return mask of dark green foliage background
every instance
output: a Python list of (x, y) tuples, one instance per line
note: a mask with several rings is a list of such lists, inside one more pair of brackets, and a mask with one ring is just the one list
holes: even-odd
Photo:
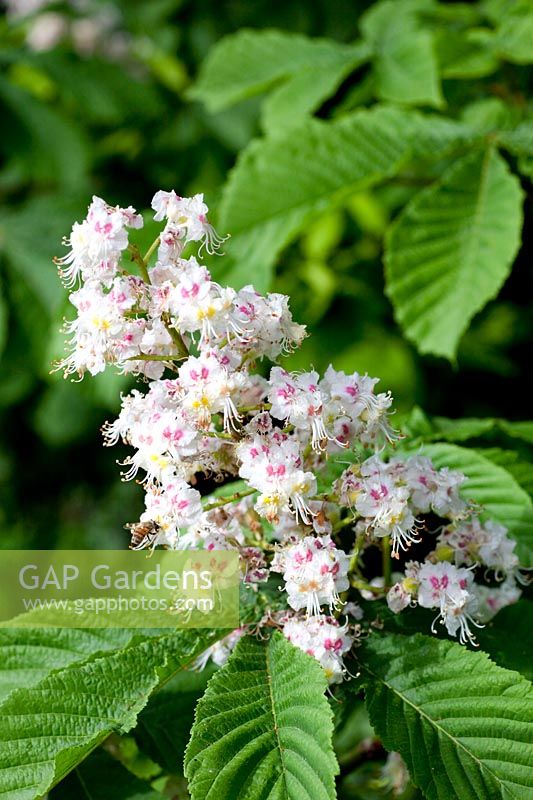
[[(115, 459), (122, 453), (102, 449), (97, 428), (117, 411), (119, 392), (129, 385), (122, 379), (108, 374), (72, 386), (48, 371), (51, 360), (61, 354), (60, 321), (68, 305), (50, 258), (63, 252), (60, 241), (75, 219), (82, 218), (92, 192), (113, 203), (132, 204), (144, 211), (157, 188), (174, 188), (183, 194), (203, 190), (215, 216), (221, 188), (237, 155), (259, 131), (260, 98), (253, 98), (215, 115), (186, 96), (203, 60), (222, 36), (244, 28), (276, 28), (349, 43), (358, 37), (359, 18), (370, 3), (287, 0), (283, 3), (158, 0), (117, 0), (92, 6), (112, 6), (117, 14), (117, 25), (128, 37), (127, 54), (116, 62), (106, 54), (104, 40), (95, 54), (79, 56), (68, 38), (48, 52), (32, 52), (25, 43), (25, 23), (6, 19), (0, 23), (0, 104), (2, 119), (0, 190), (1, 323), (2, 354), (0, 400), (3, 433), (0, 458), (2, 547), (122, 547), (127, 541), (122, 525), (140, 512), (141, 492), (135, 485), (120, 483)], [(527, 418), (529, 401), (520, 378), (530, 358), (527, 343), (531, 328), (531, 281), (526, 270), (532, 249), (526, 225), (524, 247), (503, 292), (478, 315), (461, 341), (456, 364), (430, 356), (420, 357), (395, 324), (383, 284), (382, 239), (387, 221), (418, 187), (405, 185), (358, 194), (344, 209), (324, 215), (282, 254), (272, 288), (291, 294), (295, 317), (308, 324), (312, 337), (292, 365), (324, 368), (332, 358), (338, 368), (365, 370), (382, 378), (382, 387), (392, 389), (401, 412), (417, 404), (431, 415), (503, 417), (510, 420)], [(505, 101), (511, 108), (524, 106), (530, 69), (508, 63), (487, 78), (443, 82), (446, 115), (454, 117), (467, 102), (490, 98)], [(318, 111), (318, 117), (331, 118), (341, 108), (363, 103), (367, 66), (353, 73)], [(531, 202), (531, 188), (524, 179), (527, 218)], [(74, 15), (68, 4), (56, 3), (53, 8)], [(148, 224), (142, 240), (149, 242), (155, 230)]]

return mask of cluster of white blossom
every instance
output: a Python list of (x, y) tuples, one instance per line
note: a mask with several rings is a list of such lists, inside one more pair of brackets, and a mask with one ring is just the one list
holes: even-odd
[(435, 468), (429, 458), (418, 456), (407, 458), (393, 458), (386, 463), (376, 454), (360, 464), (352, 466), (345, 471), (338, 481), (336, 487), (341, 503), (352, 508), (360, 517), (357, 527), (378, 538), (390, 537), (392, 544), (392, 555), (398, 558), (400, 550), (406, 551), (412, 543), (418, 541), (420, 524), (416, 519), (431, 511), (441, 517), (457, 518), (466, 508), (466, 504), (457, 491), (466, 478), (463, 474), (446, 468), (439, 470)]
[(25, 32), (25, 40), (29, 49), (38, 52), (50, 51), (62, 43), (68, 42), (74, 51), (83, 57), (98, 54), (113, 61), (122, 60), (132, 53), (132, 41), (130, 35), (125, 31), (123, 18), (116, 3), (97, 0), (63, 0), (62, 4), (54, 0), (5, 0), (8, 21), (12, 24), (20, 24)]
[[(315, 370), (294, 374), (275, 364), (279, 358), (301, 344), (306, 329), (293, 321), (286, 296), (278, 294), (259, 295), (251, 285), (237, 291), (218, 285), (198, 259), (203, 249), (213, 254), (222, 242), (208, 220), (208, 210), (201, 194), (188, 199), (162, 190), (153, 197), (152, 208), (165, 227), (144, 258), (128, 239), (128, 230), (142, 227), (142, 217), (132, 208), (113, 207), (94, 197), (85, 220), (73, 226), (67, 255), (57, 263), (78, 316), (68, 323), (70, 352), (60, 364), (66, 375), (96, 374), (111, 364), (143, 378), (149, 387), (123, 396), (119, 418), (103, 427), (106, 445), (122, 441), (131, 447), (123, 478), (139, 478), (145, 489), (145, 512), (132, 527), (132, 546), (239, 551), (243, 581), (253, 590), (279, 572), (284, 582), (268, 622), (282, 629), (287, 638), (321, 662), (331, 682), (340, 681), (346, 670), (343, 659), (357, 639), (362, 610), (354, 603), (359, 591), (364, 598), (386, 597), (394, 613), (416, 604), (435, 609), (450, 635), (472, 642), (472, 628), (518, 597), (518, 562), (504, 528), (492, 522), (482, 523), (459, 493), (466, 476), (446, 468), (437, 469), (428, 458), (417, 455), (384, 459), (384, 447), (398, 438), (389, 421), (391, 394), (376, 392), (377, 379), (355, 373), (348, 375), (329, 366), (322, 378)], [(397, 559), (414, 546), (426, 550), (425, 562), (409, 561), (394, 583), (384, 567), (391, 555)], [(371, 547), (383, 550), (384, 575), (366, 576), (365, 553)], [(221, 664), (243, 633), (240, 629), (205, 654)], [(228, 484), (227, 492), (204, 498), (200, 491), (202, 477)], [(192, 243), (201, 243), (195, 258), (184, 251)], [(332, 477), (331, 464), (349, 466)], [(134, 261), (140, 274), (132, 275), (127, 268)]]
[[(490, 520), (483, 524), (473, 515), (469, 520), (460, 520), (442, 529), (437, 538), (437, 546), (427, 557), (424, 563), (412, 561), (407, 563), (404, 576), (390, 588), (386, 598), (391, 610), (398, 613), (407, 607), (416, 603), (421, 607), (439, 609), (435, 621), (440, 620), (450, 635), (458, 635), (462, 643), (473, 640), (470, 624), (477, 626), (489, 620), (502, 608), (517, 601), (521, 593), (516, 581), (521, 582), (518, 557), (514, 552), (515, 542), (508, 537), (506, 528)], [(493, 586), (475, 581), (474, 568), (482, 568), (485, 577), (493, 577)]]

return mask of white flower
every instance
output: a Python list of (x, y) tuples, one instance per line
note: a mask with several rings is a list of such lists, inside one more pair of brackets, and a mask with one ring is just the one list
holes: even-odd
[(179, 231), (181, 231), (185, 242), (189, 241), (201, 241), (207, 252), (211, 254), (218, 249), (227, 237), (220, 237), (209, 223), (207, 219), (208, 207), (203, 201), (203, 194), (197, 194), (190, 198), (179, 197), (173, 189), (169, 192), (157, 191), (152, 200), (152, 207), (155, 211), (154, 220), (160, 221), (166, 218), (173, 227), (174, 234), (179, 238)]
[(72, 351), (68, 356), (58, 363), (57, 368), (63, 369), (66, 375), (76, 373), (81, 376), (87, 371), (94, 375), (104, 370), (108, 363), (123, 364), (140, 352), (140, 345), (146, 326), (145, 319), (129, 319), (125, 314), (137, 301), (136, 282), (117, 277), (108, 292), (98, 281), (91, 280), (70, 295), (70, 301), (77, 309), (77, 318), (65, 324), (65, 331), (72, 335), (69, 341)]
[(276, 521), (281, 513), (290, 511), (300, 520), (306, 524), (311, 524), (313, 513), (306, 498), (316, 493), (316, 478), (312, 472), (301, 470), (302, 461), (298, 443), (286, 435), (276, 431), (270, 436), (257, 436), (250, 440), (246, 440), (237, 447), (237, 454), (241, 461), (239, 475), (247, 480), (251, 486), (257, 489), (261, 494), (256, 503), (255, 507), (259, 514), (270, 521)]
[(308, 615), (320, 613), (320, 607), (325, 604), (332, 610), (339, 602), (339, 594), (349, 588), (348, 574), (349, 556), (337, 548), (328, 535), (320, 537), (307, 536), (300, 542), (277, 552), (271, 567), (272, 570), (282, 572), (288, 597), (288, 603), (295, 610), (305, 608)]
[(390, 791), (394, 797), (402, 795), (406, 790), (410, 777), (407, 767), (400, 754), (395, 751), (388, 753), (386, 762), (380, 771), (385, 785), (383, 787), (386, 791)]
[(447, 468), (436, 469), (429, 458), (417, 455), (406, 460), (405, 465), (405, 480), (411, 492), (411, 501), (415, 512), (427, 513), (431, 510), (441, 516), (457, 515), (465, 511), (466, 505), (459, 495), (459, 489), (466, 479), (465, 475), (458, 471), (452, 471)]
[(412, 598), (411, 594), (407, 589), (403, 581), (401, 581), (393, 585), (388, 592), (386, 598), (389, 609), (394, 613), (399, 613), (411, 604)]
[(499, 574), (505, 575), (514, 572), (518, 568), (519, 562), (518, 557), (514, 551), (516, 543), (508, 537), (507, 528), (491, 520), (482, 524), (477, 517), (444, 529), (438, 539), (439, 546), (453, 549), (456, 564), (470, 565), (480, 563)]
[(323, 416), (325, 398), (319, 388), (319, 377), (317, 372), (313, 371), (308, 373), (290, 374), (279, 367), (273, 367), (270, 374), (270, 390), (268, 397), (271, 404), (270, 414), (275, 418), (289, 422), (300, 431), (311, 431), (311, 442), (313, 449), (319, 451), (324, 449), (327, 441), (333, 439), (326, 429)]
[(430, 562), (425, 562), (418, 572), (418, 604), (425, 608), (443, 607), (449, 602), (462, 597), (462, 592), (467, 591), (473, 582), (473, 575), (470, 570), (459, 568), (446, 562), (441, 562), (434, 564)]
[(392, 543), (392, 555), (398, 557), (400, 549), (407, 550), (411, 543), (419, 540), (416, 534), (415, 519), (409, 505), (409, 492), (406, 487), (396, 485), (386, 473), (366, 478), (362, 481), (362, 487), (355, 500), (355, 508), (365, 519), (368, 530), (378, 537), (390, 536)]
[(149, 483), (146, 487), (145, 503), (146, 509), (141, 516), (141, 522), (153, 521), (159, 525), (161, 532), (158, 539), (158, 543), (166, 543), (175, 547), (179, 529), (187, 527), (195, 523), (202, 513), (201, 498), (199, 492), (191, 487), (185, 481), (177, 479), (168, 483), (162, 488)]
[(179, 549), (230, 550), (235, 550), (239, 546), (244, 544), (244, 539), (240, 526), (236, 520), (231, 520), (222, 527), (212, 520), (208, 514), (204, 514), (195, 521), (186, 531), (182, 531), (174, 546)]
[(335, 431), (337, 435), (336, 443), (344, 443), (357, 435), (364, 445), (380, 447), (383, 439), (390, 441), (397, 438), (388, 421), (388, 415), (392, 400), (390, 393), (374, 394), (374, 387), (378, 382), (378, 378), (371, 378), (367, 375), (362, 376), (356, 372), (348, 376), (342, 371), (336, 371), (330, 364), (320, 385), (322, 391), (330, 397), (329, 412), (336, 421)]
[(206, 428), (210, 426), (212, 414), (219, 412), (223, 413), (225, 431), (236, 430), (241, 418), (237, 410), (235, 402), (238, 398), (239, 391), (246, 381), (245, 376), (237, 372), (231, 372), (221, 365), (215, 354), (211, 352), (206, 352), (197, 357), (190, 356), (179, 369), (179, 381), (183, 393), (181, 399), (184, 407), (196, 421), (199, 427)]
[(343, 614), (346, 616), (351, 616), (354, 620), (359, 621), (363, 618), (364, 614), (362, 609), (357, 603), (350, 601), (344, 605), (343, 610)]
[(343, 655), (351, 649), (354, 640), (353, 636), (349, 634), (347, 625), (341, 626), (335, 618), (317, 615), (303, 619), (296, 617), (289, 617), (283, 627), (283, 634), (292, 644), (315, 658), (325, 670), (326, 676), (330, 684), (341, 682), (346, 672), (343, 661)]
[(418, 602), (420, 606), (428, 608), (439, 608), (439, 617), (450, 635), (455, 636), (458, 632), (461, 643), (474, 642), (474, 637), (470, 630), (469, 623), (481, 627), (471, 616), (477, 611), (477, 601), (475, 596), (472, 592), (473, 576), (471, 570), (457, 567), (446, 562), (433, 563), (425, 562), (418, 572)]
[(205, 650), (192, 664), (191, 669), (201, 671), (205, 668), (210, 658), (216, 666), (223, 666), (227, 661), (231, 653), (240, 639), (246, 634), (246, 628), (237, 628), (228, 635)]
[(517, 602), (521, 595), (521, 591), (511, 575), (504, 582), (499, 585), (490, 587), (482, 585), (476, 584), (472, 587), (478, 602), (478, 607), (476, 615), (479, 620), (484, 623), (489, 621), (502, 609)]
[(115, 277), (121, 253), (128, 245), (126, 226), (138, 228), (143, 224), (142, 217), (132, 208), (125, 209), (110, 206), (102, 199), (94, 196), (85, 220), (81, 223), (74, 223), (70, 237), (64, 241), (72, 249), (65, 257), (55, 260), (60, 266), (60, 273), (67, 287), (72, 287), (80, 277), (84, 280), (98, 280), (107, 285)]
[(234, 301), (234, 306), (237, 322), (246, 332), (246, 342), (239, 345), (246, 351), (254, 353), (258, 357), (265, 356), (274, 361), (280, 354), (290, 352), (301, 344), (305, 335), (305, 327), (294, 322), (288, 304), (288, 298), (284, 295), (272, 293), (264, 297), (254, 290), (253, 286), (249, 285), (238, 291)]

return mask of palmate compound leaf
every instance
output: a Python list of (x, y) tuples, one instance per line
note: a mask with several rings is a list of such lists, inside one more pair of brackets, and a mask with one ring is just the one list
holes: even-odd
[(460, 339), (474, 315), (491, 299), (495, 297), (508, 275), (520, 244), (523, 194), (518, 179), (510, 173), (505, 160), (491, 147), (467, 155), (456, 162), (446, 171), (440, 181), (417, 194), (405, 208), (387, 234), (385, 257), (387, 292), (393, 304), (396, 317), (408, 338), (415, 343), (420, 353), (431, 353), (453, 359)]
[[(64, 777), (113, 731), (125, 732), (134, 726), (138, 714), (159, 684), (186, 666), (202, 651), (228, 631), (206, 631), (184, 630), (151, 637), (136, 631), (130, 645), (110, 652), (101, 652), (102, 645), (96, 643), (97, 654), (84, 659), (82, 654), (87, 652), (88, 641), (78, 644), (71, 642), (72, 658), (66, 654), (59, 669), (51, 671), (35, 684), (27, 673), (19, 676), (19, 688), (14, 689), (0, 706), (0, 800), (35, 800)], [(31, 639), (35, 632), (20, 629), (19, 634), (22, 648), (25, 636)], [(44, 637), (40, 642), (46, 653)], [(20, 651), (14, 656), (15, 660), (21, 655)], [(80, 631), (82, 637), (88, 632)]]
[(474, 141), (477, 135), (467, 126), (453, 121), (395, 108), (377, 106), (369, 110), (359, 110), (330, 123), (312, 119), (283, 134), (252, 142), (239, 158), (225, 187), (219, 215), (219, 229), (233, 236), (224, 246), (228, 257), (222, 267), (225, 279), (237, 289), (253, 280), (255, 288), (261, 292), (269, 288), (273, 265), (279, 252), (312, 218), (325, 210), (340, 204), (355, 191), (378, 183), (393, 175), (412, 158), (437, 158), (455, 147)]
[(472, 652), (458, 644), (417, 634), (413, 637), (390, 634), (386, 636), (374, 635), (365, 640), (358, 651), (370, 720), (387, 749), (399, 751), (406, 762), (413, 780), (429, 800), (531, 800), (533, 785), (533, 692), (530, 682), (517, 673), (498, 667), (482, 652)]
[(335, 796), (334, 777), (338, 768), (331, 744), (333, 728), (331, 712), (324, 693), (327, 686), (323, 671), (316, 661), (292, 645), (277, 632), (268, 641), (247, 637), (241, 640), (225, 667), (214, 675), (203, 698), (199, 702), (185, 761), (185, 767), (193, 800), (268, 800), (332, 800)]
[(219, 111), (267, 89), (285, 79), (289, 79), (298, 74), (315, 71), (320, 82), (320, 74), (332, 75), (357, 63), (368, 54), (368, 48), (360, 43), (347, 45), (320, 38), (311, 39), (303, 35), (274, 30), (243, 30), (226, 37), (213, 48), (202, 66), (198, 80), (190, 91), (190, 96), (205, 103), (210, 111)]

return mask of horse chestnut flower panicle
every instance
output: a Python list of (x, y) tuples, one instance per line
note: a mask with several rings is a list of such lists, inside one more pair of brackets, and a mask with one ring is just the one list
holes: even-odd
[[(389, 422), (392, 400), (389, 392), (377, 392), (378, 379), (358, 372), (347, 374), (330, 365), (322, 376), (315, 370), (293, 373), (276, 362), (301, 345), (306, 328), (293, 320), (287, 296), (276, 293), (261, 295), (250, 284), (238, 290), (218, 284), (200, 259), (202, 251), (216, 253), (224, 241), (211, 226), (203, 194), (183, 198), (173, 191), (158, 191), (151, 202), (157, 220), (165, 225), (144, 258), (129, 239), (131, 230), (142, 227), (143, 219), (133, 208), (114, 206), (95, 196), (83, 221), (74, 225), (68, 239), (69, 253), (56, 261), (76, 315), (66, 325), (69, 352), (57, 365), (67, 375), (97, 374), (110, 365), (140, 378), (145, 386), (122, 397), (119, 417), (102, 428), (106, 446), (122, 441), (133, 450), (124, 462), (124, 480), (136, 478), (145, 490), (145, 512), (132, 525), (134, 549), (149, 547), (237, 550), (241, 559), (243, 582), (248, 592), (258, 592), (273, 573), (282, 573), (282, 586), (260, 623), (279, 625), (288, 639), (321, 662), (331, 683), (341, 680), (346, 672), (343, 661), (364, 621), (357, 599), (386, 599), (392, 611), (399, 614), (415, 604), (434, 609), (448, 633), (463, 642), (473, 641), (473, 627), (519, 597), (519, 564), (504, 527), (486, 518), (481, 522), (460, 492), (466, 479), (461, 472), (436, 467), (425, 455), (389, 455), (386, 448), (399, 438)], [(407, 554), (414, 543), (427, 549), (425, 562), (411, 561), (391, 580), (389, 558)], [(209, 656), (221, 664), (245, 631), (240, 628), (197, 661), (201, 667)], [(200, 476), (235, 484), (210, 499), (201, 497)], [(370, 547), (382, 549), (383, 574), (369, 573), (365, 550)], [(198, 243), (197, 253), (184, 258), (186, 246)]]

